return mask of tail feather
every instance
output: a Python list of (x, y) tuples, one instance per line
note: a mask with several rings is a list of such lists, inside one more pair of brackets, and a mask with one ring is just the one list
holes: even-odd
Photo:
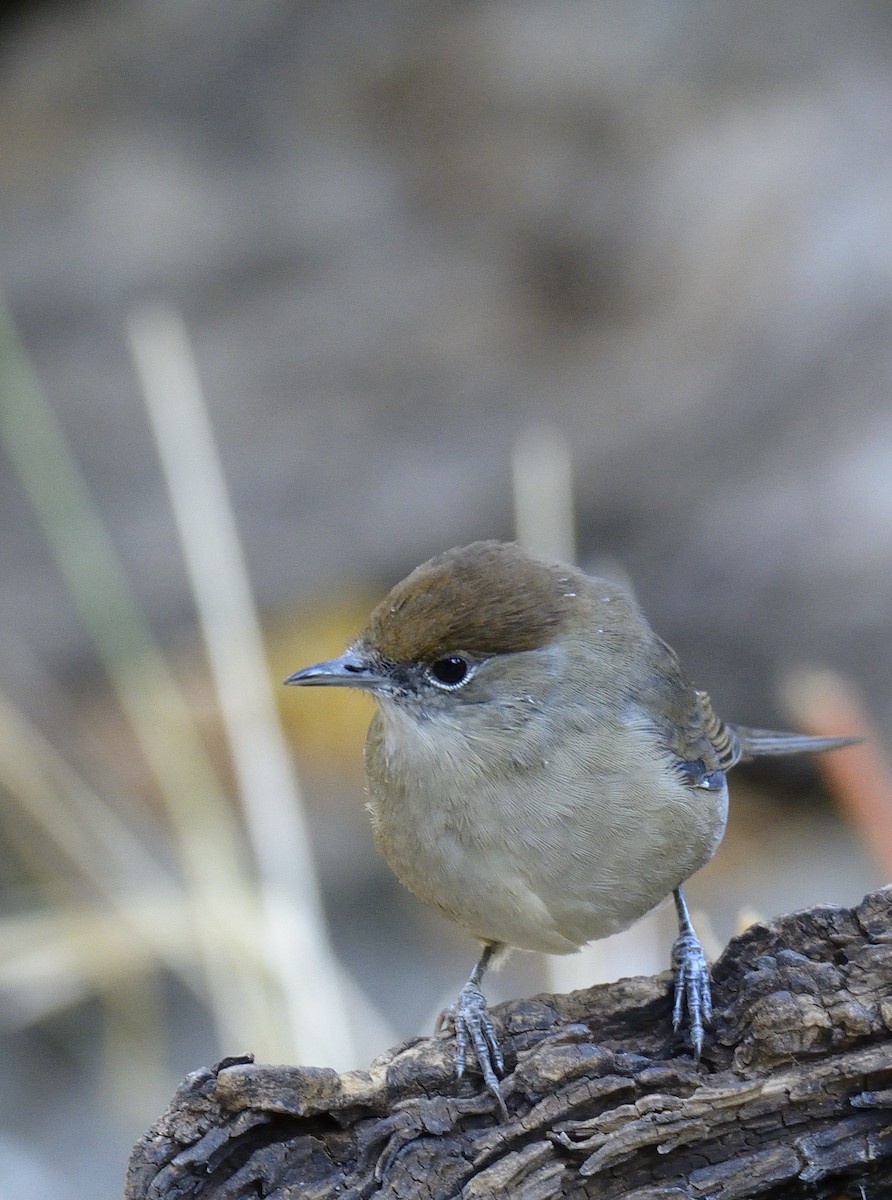
[(734, 725), (733, 728), (740, 742), (741, 756), (739, 761), (746, 762), (759, 757), (791, 755), (806, 753), (817, 753), (860, 744), (865, 739), (858, 737), (817, 737)]

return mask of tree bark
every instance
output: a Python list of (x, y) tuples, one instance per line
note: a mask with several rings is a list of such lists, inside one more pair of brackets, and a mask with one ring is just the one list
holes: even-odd
[(223, 1200), (259, 1196), (283, 1200), (357, 1200), (374, 1195), (433, 1200), (449, 1197), (531, 1200), (558, 1197), (646, 1200), (855, 1197), (865, 1200), (892, 1198), (892, 889), (883, 889), (852, 909), (825, 906), (755, 926), (732, 941), (713, 969), (715, 1027), (699, 1065), (671, 1040), (671, 976), (629, 979), (563, 996), (543, 995), (498, 1006), (492, 1012), (507, 1060), (503, 1090), (511, 1115), (505, 1124), (473, 1072), (456, 1086), (452, 1038), (445, 1035), (405, 1043), (375, 1061), (367, 1073), (256, 1064), (233, 1058), (187, 1077), (167, 1110), (133, 1150), (126, 1200)]

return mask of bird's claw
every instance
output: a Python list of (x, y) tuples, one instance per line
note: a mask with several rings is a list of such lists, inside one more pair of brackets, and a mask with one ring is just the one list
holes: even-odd
[(472, 980), (463, 987), (455, 1003), (449, 1011), (454, 1027), (456, 1042), (456, 1078), (461, 1079), (467, 1064), (469, 1051), (472, 1047), (486, 1087), (498, 1102), (503, 1118), (507, 1119), (508, 1115), (498, 1078), (504, 1071), (504, 1060), (493, 1023), (489, 1015), (485, 997), (479, 984)]
[(673, 944), (672, 964), (675, 975), (675, 986), (673, 1016), (673, 1028), (676, 1034), (681, 1033), (687, 1017), (688, 1030), (695, 1057), (699, 1062), (704, 1040), (704, 1029), (712, 1020), (712, 1002), (708, 963), (699, 940), (691, 928), (681, 932)]

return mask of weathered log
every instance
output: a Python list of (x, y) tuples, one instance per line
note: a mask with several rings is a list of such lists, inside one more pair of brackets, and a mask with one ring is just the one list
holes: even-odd
[(167, 1110), (134, 1149), (128, 1176), (126, 1200), (218, 1200), (260, 1196), (284, 1200), (370, 1197), (481, 1198), (622, 1197), (626, 1200), (853, 1197), (869, 1200), (892, 1197), (892, 889), (883, 889), (853, 908), (822, 907), (754, 926), (732, 941), (714, 968), (715, 1029), (699, 1066), (670, 1037), (670, 977), (636, 978), (560, 996), (543, 995), (498, 1006), (492, 1011), (506, 1055), (505, 1093), (511, 1120), (503, 1122), (473, 1073), (456, 1087), (452, 1038), (445, 1036), (414, 1040), (380, 1057), (366, 1073), (258, 1064), (234, 1058), (188, 1076)]

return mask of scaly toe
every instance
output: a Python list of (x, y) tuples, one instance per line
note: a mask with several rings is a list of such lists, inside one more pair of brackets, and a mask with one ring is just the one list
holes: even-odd
[(712, 1020), (712, 1007), (709, 968), (700, 942), (693, 933), (684, 933), (677, 938), (673, 946), (672, 963), (676, 976), (673, 1015), (673, 1028), (676, 1033), (682, 1032), (686, 1022), (695, 1057), (699, 1060), (702, 1052), (705, 1028)]
[(498, 1075), (504, 1072), (504, 1061), (494, 1026), (488, 1012), (485, 998), (479, 986), (469, 982), (462, 990), (451, 1012), (455, 1028), (456, 1044), (456, 1077), (461, 1078), (467, 1063), (469, 1049), (472, 1045), (486, 1087), (497, 1100), (503, 1117), (507, 1118), (507, 1110), (499, 1083)]

